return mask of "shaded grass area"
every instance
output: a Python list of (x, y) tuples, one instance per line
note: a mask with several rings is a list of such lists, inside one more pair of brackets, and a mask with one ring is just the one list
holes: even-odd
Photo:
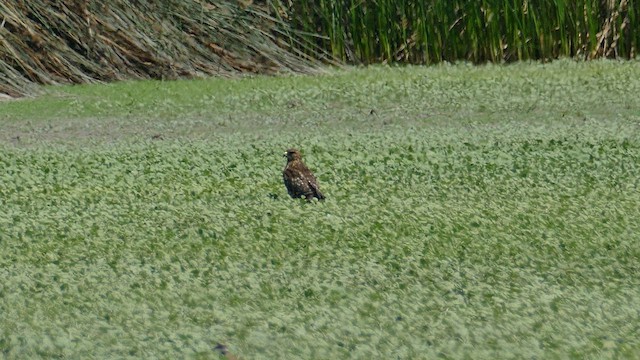
[[(2, 104), (2, 129), (22, 134), (20, 141), (3, 138), (0, 181), (0, 349), (5, 357), (213, 357), (219, 341), (244, 358), (465, 358), (631, 357), (639, 351), (638, 330), (640, 231), (638, 99), (624, 94), (638, 87), (636, 64), (610, 62), (579, 64), (566, 62), (544, 66), (521, 64), (507, 67), (371, 68), (316, 77), (163, 83), (126, 83), (97, 87), (54, 88), (46, 98)], [(282, 149), (294, 145), (300, 147), (329, 199), (309, 204), (289, 199), (280, 179)], [(82, 134), (78, 128), (103, 125), (104, 134)], [(49, 101), (50, 115), (28, 111)], [(148, 135), (161, 130), (165, 140), (151, 140)], [(128, 95), (141, 106), (120, 105)], [(97, 104), (114, 104), (110, 111), (101, 110)], [(200, 102), (204, 92), (217, 100)], [(627, 79), (623, 89), (611, 81)], [(171, 99), (182, 111), (165, 105)], [(235, 118), (224, 126), (216, 122)]]

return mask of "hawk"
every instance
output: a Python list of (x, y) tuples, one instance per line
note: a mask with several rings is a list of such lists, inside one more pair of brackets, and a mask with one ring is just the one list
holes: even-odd
[(289, 195), (293, 198), (298, 198), (303, 196), (309, 201), (315, 197), (319, 200), (324, 200), (325, 196), (320, 191), (317, 180), (313, 174), (302, 161), (300, 151), (292, 148), (293, 149), (288, 149), (284, 155), (288, 160), (283, 172), (283, 180)]

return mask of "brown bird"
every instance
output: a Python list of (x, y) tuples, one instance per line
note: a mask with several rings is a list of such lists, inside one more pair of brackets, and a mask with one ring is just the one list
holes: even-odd
[(287, 150), (284, 155), (288, 160), (283, 172), (283, 179), (289, 195), (293, 198), (298, 198), (303, 196), (309, 201), (315, 197), (319, 200), (325, 199), (325, 197), (320, 191), (317, 180), (313, 174), (302, 161), (300, 151), (292, 148)]

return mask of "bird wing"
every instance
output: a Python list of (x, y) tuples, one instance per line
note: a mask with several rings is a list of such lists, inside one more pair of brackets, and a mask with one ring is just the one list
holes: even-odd
[(308, 183), (312, 190), (314, 194), (314, 196), (320, 200), (326, 199), (325, 198), (325, 197), (321, 192), (317, 183), (316, 179), (314, 178), (312, 182), (311, 179)]
[(310, 170), (306, 169), (305, 180), (307, 183), (307, 185), (311, 191), (313, 196), (321, 200), (325, 198), (321, 191), (320, 191), (318, 182), (316, 178), (312, 172)]
[(305, 194), (309, 192), (309, 186), (303, 173), (297, 169), (293, 168), (289, 168), (284, 171), (283, 176), (284, 182), (290, 196), (294, 197), (298, 197)]

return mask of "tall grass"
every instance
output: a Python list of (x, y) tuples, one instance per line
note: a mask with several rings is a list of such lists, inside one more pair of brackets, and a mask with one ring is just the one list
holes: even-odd
[(596, 58), (600, 57), (635, 58), (640, 40), (637, 24), (640, 11), (635, 5), (639, 0), (455, 0), (447, 1), (383, 0), (244, 1), (224, 0), (154, 2), (149, 0), (131, 2), (120, 0), (103, 3), (81, 1), (67, 2), (0, 1), (0, 93), (16, 97), (37, 92), (33, 84), (79, 83), (140, 78), (166, 79), (244, 73), (308, 72), (317, 69), (318, 61), (360, 63), (395, 62), (425, 64), (446, 61), (498, 62), (535, 59), (547, 60), (562, 57)]
[(636, 24), (640, 10), (635, 5), (636, 0), (551, 0), (531, 1), (527, 0), (437, 1), (391, 0), (370, 1), (360, 0), (318, 0), (287, 5), (279, 0), (273, 0), (272, 5), (287, 12), (295, 28), (325, 35), (312, 37), (315, 42), (341, 60), (361, 63), (392, 62), (431, 63), (442, 61), (466, 60), (476, 62), (495, 62), (537, 59), (545, 60), (563, 57), (595, 58), (600, 57), (635, 57), (640, 40), (640, 36)]

